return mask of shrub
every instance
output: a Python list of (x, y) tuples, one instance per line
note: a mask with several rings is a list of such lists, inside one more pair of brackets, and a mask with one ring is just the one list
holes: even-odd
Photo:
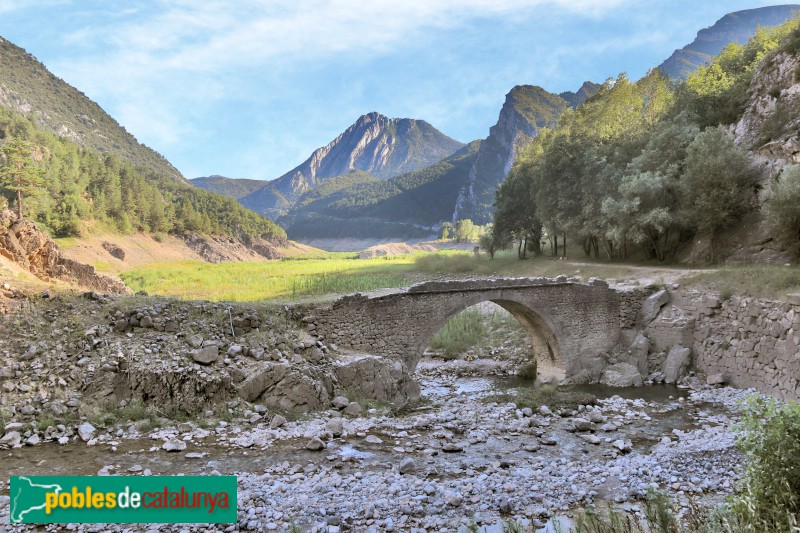
[(796, 531), (800, 509), (800, 434), (800, 406), (794, 402), (786, 403), (754, 395), (748, 398), (737, 444), (747, 458), (741, 495), (733, 501), (732, 508), (733, 512), (741, 522), (749, 524), (748, 531)]

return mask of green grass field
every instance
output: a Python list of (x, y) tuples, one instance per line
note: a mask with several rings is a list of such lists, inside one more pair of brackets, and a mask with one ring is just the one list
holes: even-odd
[(121, 273), (124, 282), (135, 291), (144, 290), (150, 293), (181, 298), (220, 301), (296, 300), (304, 297), (338, 293), (363, 292), (381, 288), (407, 286), (406, 275), (414, 270), (414, 256), (409, 255), (362, 260), (356, 259), (354, 254), (340, 254), (308, 257), (304, 256), (278, 261), (211, 264), (198, 261), (187, 261), (169, 264), (157, 264)]
[[(469, 251), (442, 251), (435, 253), (425, 253), (357, 260), (355, 253), (321, 253), (301, 255), (279, 261), (211, 264), (199, 261), (184, 261), (176, 263), (156, 264), (124, 272), (120, 276), (135, 291), (144, 290), (152, 294), (188, 299), (203, 299), (215, 301), (290, 301), (333, 294), (364, 292), (383, 288), (404, 287), (428, 278), (455, 278), (473, 275), (537, 276), (578, 275), (585, 279), (592, 276), (608, 279), (633, 279), (659, 272), (637, 272), (638, 265), (606, 263), (583, 263), (579, 265), (543, 258), (519, 262), (514, 253), (498, 254), (494, 260), (483, 254), (477, 257)], [(780, 298), (791, 292), (800, 292), (800, 269), (777, 265), (749, 265), (745, 266), (728, 266), (703, 272), (688, 271), (681, 281), (684, 286), (717, 290), (727, 298), (731, 295)]]

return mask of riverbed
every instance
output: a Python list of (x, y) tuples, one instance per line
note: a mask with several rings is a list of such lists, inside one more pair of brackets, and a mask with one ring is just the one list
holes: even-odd
[[(635, 512), (638, 502), (652, 489), (665, 491), (680, 505), (687, 505), (689, 497), (709, 506), (731, 493), (740, 474), (741, 457), (734, 444), (734, 424), (739, 418), (739, 401), (752, 391), (698, 386), (698, 390), (663, 385), (626, 389), (587, 386), (578, 390), (596, 396), (596, 401), (558, 411), (547, 406), (523, 409), (512, 403), (516, 395), (535, 384), (497, 375), (457, 376), (436, 361), (418, 367), (423, 402), (394, 414), (381, 407), (365, 410), (362, 417), (348, 418), (335, 408), (274, 426), (274, 419), (234, 420), (209, 429), (186, 423), (141, 434), (134, 429), (98, 435), (87, 444), (76, 438), (63, 445), (53, 442), (1, 451), (0, 494), (8, 495), (7, 476), (24, 474), (103, 475), (239, 475), (239, 521), (231, 526), (139, 526), (140, 530), (217, 530), (284, 531), (295, 525), (301, 531), (456, 531), (472, 524), (499, 530), (503, 523), (518, 522), (540, 529), (555, 515), (569, 517), (580, 509), (613, 502)], [(131, 526), (86, 526), (73, 526), (84, 531), (129, 530)], [(7, 495), (0, 500), (0, 524), (9, 520)], [(169, 452), (162, 447), (165, 442), (184, 441), (185, 449)], [(314, 437), (325, 443), (320, 451), (306, 448)]]

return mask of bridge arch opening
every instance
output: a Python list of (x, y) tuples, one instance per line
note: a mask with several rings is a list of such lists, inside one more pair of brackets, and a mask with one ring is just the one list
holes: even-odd
[[(422, 336), (418, 354), (449, 357), (462, 355), (466, 351), (479, 354), (489, 348), (501, 355), (509, 341), (522, 346), (522, 363), (527, 363), (526, 373), (537, 375), (544, 380), (562, 380), (565, 376), (565, 364), (554, 326), (542, 315), (527, 305), (511, 300), (499, 298), (465, 302), (454, 309), (443, 310), (438, 319), (431, 321)], [(460, 353), (445, 353), (453, 344)]]

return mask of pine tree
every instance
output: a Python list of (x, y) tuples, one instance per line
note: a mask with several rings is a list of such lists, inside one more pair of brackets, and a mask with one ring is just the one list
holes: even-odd
[(23, 218), (23, 195), (28, 196), (33, 194), (37, 189), (43, 185), (43, 181), (39, 167), (33, 157), (33, 145), (28, 141), (20, 137), (16, 137), (1, 147), (2, 161), (0, 165), (0, 183), (3, 187), (16, 193), (18, 217)]

